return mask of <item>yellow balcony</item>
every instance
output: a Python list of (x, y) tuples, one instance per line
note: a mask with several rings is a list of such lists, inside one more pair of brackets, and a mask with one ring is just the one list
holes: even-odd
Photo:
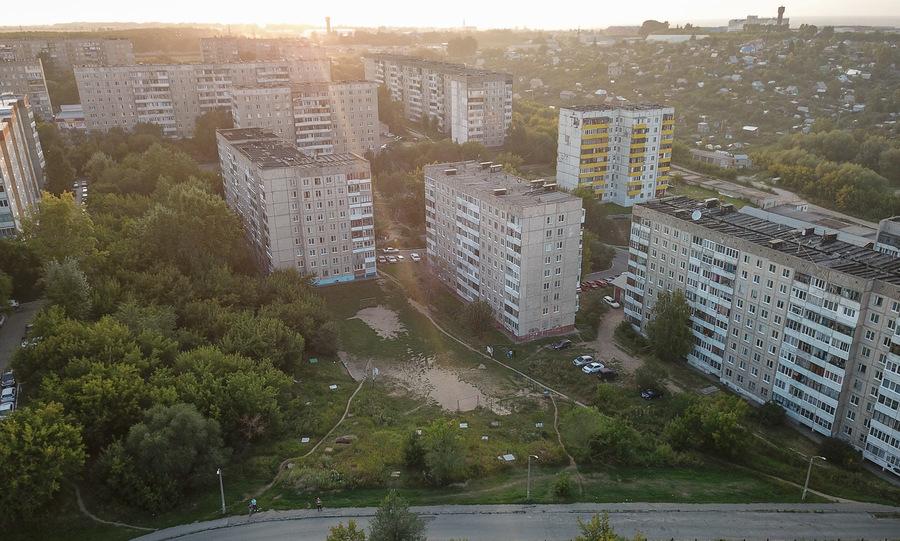
[(629, 177), (640, 177), (642, 173), (641, 171), (633, 171), (635, 172), (630, 172), (628, 173)]
[(627, 182), (627, 185), (631, 188), (640, 188), (643, 181), (639, 180), (631, 180)]
[(658, 192), (667, 190), (670, 186), (671, 185), (665, 184), (658, 184), (656, 188), (657, 193)]
[(609, 135), (608, 133), (597, 133), (593, 134), (581, 134), (582, 141), (588, 140), (601, 139), (608, 139)]
[(588, 143), (582, 143), (580, 146), (581, 150), (586, 150), (598, 148), (608, 148), (608, 141), (599, 141), (593, 142)]
[(641, 191), (640, 189), (636, 189), (634, 190), (630, 190), (626, 193), (629, 197), (633, 197), (638, 195), (642, 192)]
[(667, 129), (663, 129), (660, 133), (664, 136), (669, 135), (673, 135), (674, 130), (671, 128)]

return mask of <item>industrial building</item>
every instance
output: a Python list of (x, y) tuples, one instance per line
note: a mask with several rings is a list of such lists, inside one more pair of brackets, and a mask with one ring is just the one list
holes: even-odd
[(271, 84), (234, 87), (231, 92), (232, 98), (231, 109), (235, 128), (255, 127), (263, 128), (296, 145), (301, 151), (310, 154), (353, 153), (360, 154), (377, 150), (379, 146), (379, 128), (377, 83), (366, 81), (342, 81), (294, 84)]
[(21, 231), (23, 220), (31, 208), (39, 202), (41, 190), (44, 184), (44, 158), (33, 115), (27, 97), (18, 97), (8, 94), (0, 94), (0, 238), (14, 236)]
[(581, 269), (581, 251), (583, 214), (581, 198), (556, 190), (555, 184), (542, 181), (526, 181), (504, 171), (501, 164), (468, 162), (427, 165), (424, 170), (427, 259), (434, 273), (465, 301), (484, 300), (490, 305), (501, 328), (517, 340), (526, 340), (573, 330), (578, 304), (577, 290)]
[(226, 202), (240, 217), (249, 241), (261, 266), (269, 271), (282, 268), (292, 268), (313, 276), (318, 286), (370, 278), (376, 275), (375, 243), (372, 184), (369, 163), (357, 154), (306, 155), (276, 135), (258, 128), (218, 130), (217, 143)]
[(53, 109), (46, 83), (42, 61), (39, 59), (27, 61), (0, 61), (0, 94), (11, 94), (17, 96), (27, 96), (32, 112), (47, 121), (53, 120)]
[(628, 207), (637, 203), (664, 196), (668, 185), (671, 162), (674, 127), (674, 108), (657, 105), (587, 105), (560, 108), (558, 136), (557, 183), (567, 190), (586, 188), (592, 191), (600, 200)]
[(293, 60), (212, 64), (178, 64), (99, 67), (75, 67), (75, 76), (88, 131), (106, 131), (112, 128), (133, 129), (139, 122), (159, 125), (166, 137), (190, 137), (193, 133), (196, 119), (204, 113), (217, 109), (231, 109), (231, 90), (238, 86), (256, 85), (273, 83), (286, 84), (330, 80), (330, 62), (326, 59), (297, 59)]
[(401, 103), (405, 117), (412, 122), (429, 123), (439, 131), (449, 135), (454, 142), (462, 144), (468, 141), (475, 141), (489, 147), (503, 146), (512, 118), (512, 75), (467, 67), (459, 64), (432, 61), (401, 55), (379, 54), (364, 56), (365, 78), (385, 86), (392, 100)]
[(841, 438), (860, 450), (865, 458), (894, 473), (900, 474), (900, 343), (897, 324), (900, 313), (900, 259), (840, 240), (836, 232), (825, 233), (814, 227), (799, 229), (735, 211), (733, 206), (711, 199), (702, 202), (675, 196), (634, 206), (624, 304), (626, 319), (644, 333), (660, 292), (682, 290), (692, 309), (693, 350), (687, 356), (688, 363), (749, 400), (760, 404), (771, 401), (782, 406), (791, 420), (820, 435)]

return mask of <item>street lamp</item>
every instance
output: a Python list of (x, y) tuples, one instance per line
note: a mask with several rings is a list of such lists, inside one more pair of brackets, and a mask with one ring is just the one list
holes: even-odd
[(806, 495), (808, 490), (808, 486), (810, 477), (812, 464), (814, 459), (819, 459), (823, 461), (827, 461), (826, 457), (818, 456), (810, 456), (807, 474), (802, 493), (801, 500), (805, 502)]
[(526, 492), (526, 501), (530, 501), (531, 485), (531, 463), (532, 459), (539, 460), (539, 457), (535, 455), (528, 455), (528, 462)]
[(223, 515), (227, 514), (226, 513), (226, 509), (224, 491), (223, 483), (222, 472), (221, 468), (217, 468), (217, 474), (219, 478), (220, 489), (221, 501), (221, 510)]

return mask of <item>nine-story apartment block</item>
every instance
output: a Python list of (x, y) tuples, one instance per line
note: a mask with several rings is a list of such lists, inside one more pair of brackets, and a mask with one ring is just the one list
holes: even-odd
[(781, 405), (791, 419), (824, 436), (840, 437), (862, 451), (864, 458), (900, 475), (900, 272), (900, 259), (838, 240), (835, 233), (817, 233), (814, 228), (797, 229), (738, 212), (714, 199), (700, 202), (679, 196), (634, 206), (630, 242), (630, 255), (624, 299), (626, 319), (643, 331), (660, 292), (682, 289), (692, 310), (694, 346), (687, 358), (690, 365), (715, 377), (741, 395), (757, 403), (772, 401)]
[(602, 201), (627, 206), (664, 196), (668, 185), (671, 162), (674, 124), (674, 108), (656, 105), (615, 106), (590, 105), (560, 108), (558, 138), (557, 181), (564, 189), (588, 188)]
[(20, 98), (3, 93), (0, 97), (0, 237), (15, 236), (21, 229), (22, 221), (33, 206), (37, 204), (40, 198), (40, 191), (44, 184), (44, 172), (45, 162), (34, 119), (27, 97)]
[(46, 83), (43, 65), (40, 59), (25, 61), (0, 61), (0, 94), (9, 94), (28, 97), (29, 105), (35, 114), (49, 122), (53, 117), (53, 109)]
[(315, 277), (316, 284), (323, 285), (371, 278), (376, 275), (373, 193), (369, 163), (358, 155), (350, 154), (306, 155), (274, 134), (257, 128), (218, 130), (217, 141), (226, 202), (241, 218), (247, 236), (262, 267), (269, 271), (280, 268), (292, 268)]
[(517, 339), (524, 340), (573, 330), (578, 305), (577, 290), (581, 269), (581, 252), (583, 213), (581, 198), (555, 190), (555, 185), (539, 181), (529, 182), (503, 171), (502, 164), (462, 162), (426, 166), (424, 171), (426, 206), (426, 239), (429, 264), (437, 276), (466, 301), (485, 300), (493, 309), (495, 318), (504, 330)]

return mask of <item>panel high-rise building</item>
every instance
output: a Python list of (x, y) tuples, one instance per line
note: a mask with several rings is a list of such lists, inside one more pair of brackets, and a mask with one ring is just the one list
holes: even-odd
[(167, 137), (187, 137), (193, 135), (196, 119), (201, 115), (215, 109), (231, 109), (231, 90), (238, 86), (274, 83), (285, 84), (330, 80), (330, 62), (326, 59), (299, 60), (213, 64), (142, 65), (109, 67), (75, 67), (75, 75), (88, 131), (104, 131), (114, 128), (133, 129), (137, 123), (149, 123), (159, 125)]
[(79, 38), (61, 39), (21, 38), (5, 39), (0, 38), (0, 61), (34, 62), (42, 57), (56, 69), (71, 69), (75, 66), (87, 65), (94, 66), (131, 65), (135, 62), (132, 41), (127, 39), (105, 39)]
[(529, 182), (503, 171), (502, 166), (489, 163), (461, 162), (425, 166), (424, 172), (427, 259), (434, 273), (465, 301), (485, 300), (492, 308), (495, 318), (506, 332), (520, 341), (573, 330), (578, 305), (577, 290), (580, 276), (583, 211), (581, 198), (555, 190), (555, 185), (537, 181)]
[(235, 128), (254, 127), (263, 128), (297, 145), (299, 149), (309, 154), (350, 153), (362, 154), (379, 149), (379, 126), (377, 84), (369, 81), (342, 81), (293, 84), (276, 84), (241, 86), (232, 89), (232, 114)]
[(46, 84), (42, 61), (38, 59), (33, 61), (0, 61), (0, 94), (11, 94), (17, 96), (27, 96), (33, 112), (47, 121), (51, 121), (53, 117), (53, 109)]
[(226, 202), (240, 216), (247, 236), (262, 266), (266, 269), (292, 268), (313, 276), (317, 284), (324, 285), (371, 278), (376, 275), (375, 243), (372, 182), (369, 162), (355, 154), (306, 155), (276, 135), (258, 128), (218, 130), (217, 141)]
[(324, 59), (326, 55), (323, 49), (303, 39), (275, 38), (257, 38), (225, 36), (219, 37), (201, 38), (201, 48), (202, 62), (211, 63), (232, 63), (244, 60), (262, 61), (302, 59)]
[(558, 136), (557, 181), (560, 186), (569, 190), (588, 188), (602, 201), (627, 206), (664, 196), (668, 185), (672, 151), (674, 123), (674, 108), (654, 105), (612, 106), (602, 105), (560, 107)]
[(0, 94), (0, 237), (11, 237), (21, 231), (22, 221), (33, 206), (39, 202), (41, 189), (44, 184), (44, 158), (33, 115), (27, 97), (18, 97), (8, 94)]
[(701, 202), (682, 197), (671, 197), (634, 206), (623, 307), (627, 320), (644, 332), (660, 292), (683, 290), (692, 311), (693, 350), (687, 355), (688, 364), (712, 376), (737, 393), (757, 403), (774, 402), (782, 406), (790, 418), (818, 434), (841, 438), (863, 452), (864, 458), (900, 475), (900, 258), (838, 240), (837, 234), (810, 227), (799, 229), (746, 214), (712, 199)]
[(364, 56), (365, 78), (385, 86), (392, 100), (401, 103), (406, 118), (413, 122), (429, 122), (440, 131), (449, 135), (455, 143), (474, 141), (490, 147), (502, 146), (512, 120), (512, 75), (467, 67), (463, 65), (426, 60), (407, 56), (378, 54)]

